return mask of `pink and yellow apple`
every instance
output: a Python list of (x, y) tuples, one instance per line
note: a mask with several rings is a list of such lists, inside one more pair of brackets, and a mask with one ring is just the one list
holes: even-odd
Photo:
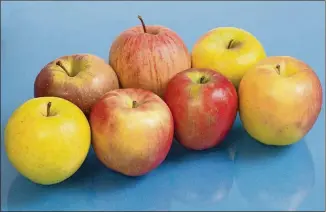
[(261, 142), (268, 145), (289, 145), (297, 142), (305, 136), (310, 130), (316, 121), (321, 110), (322, 102), (322, 87), (319, 78), (312, 69), (304, 62), (292, 57), (286, 56), (272, 56), (261, 61), (244, 76), (239, 87), (239, 111), (241, 120), (245, 129), (252, 137)]
[(89, 54), (75, 54), (60, 57), (49, 63), (42, 69), (35, 79), (34, 88), (34, 97), (40, 97), (51, 96), (60, 97), (70, 101), (76, 105), (88, 116), (92, 105), (105, 93), (113, 89), (119, 88), (119, 84), (117, 76), (112, 68), (102, 59), (97, 56)]
[(265, 51), (259, 40), (252, 34), (242, 29), (233, 27), (220, 27), (213, 29), (203, 35), (194, 45), (192, 53), (192, 68), (205, 68), (212, 69), (226, 76), (234, 85), (237, 88), (244, 74), (260, 60), (266, 57)]
[(168, 82), (175, 74), (191, 67), (191, 58), (187, 48), (183, 41), (176, 32), (163, 26), (155, 25), (145, 25), (143, 20), (139, 15), (142, 24), (128, 29), (121, 33), (112, 44), (109, 54), (109, 63), (117, 73), (120, 82), (121, 88), (140, 88), (149, 90), (162, 97)]
[(191, 68), (179, 73), (173, 77), (168, 84), (164, 99), (171, 111), (174, 118), (175, 126), (175, 132), (177, 140), (184, 146), (190, 149), (198, 150), (202, 150), (214, 147), (222, 142), (224, 138), (232, 127), (237, 114), (238, 98), (236, 90), (232, 83), (225, 77), (219, 73), (209, 69), (201, 69)]
[(160, 97), (149, 91), (142, 89), (137, 89), (129, 88), (127, 89), (119, 89), (108, 92), (93, 106), (90, 116), (90, 121), (92, 133), (92, 144), (95, 152), (99, 160), (107, 167), (128, 176), (138, 176), (146, 174), (160, 165), (165, 159), (169, 151), (172, 144), (174, 128), (172, 115), (167, 105)]

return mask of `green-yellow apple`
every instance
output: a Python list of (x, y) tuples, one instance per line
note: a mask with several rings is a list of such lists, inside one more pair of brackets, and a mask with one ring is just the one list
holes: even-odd
[(143, 20), (139, 15), (142, 24), (128, 29), (121, 33), (112, 44), (109, 54), (109, 62), (117, 74), (122, 88), (140, 88), (149, 90), (162, 97), (168, 82), (175, 74), (191, 67), (191, 58), (187, 48), (183, 41), (176, 32), (166, 27), (157, 25), (145, 25)]
[(30, 180), (35, 183), (46, 185), (59, 183), (70, 177), (80, 168), (88, 153), (91, 142), (91, 133), (90, 126), (86, 117), (82, 111), (75, 105), (69, 101), (58, 97), (40, 97), (28, 100), (17, 108), (9, 119), (5, 129), (4, 135), (5, 149), (9, 160), (19, 173)]
[(151, 91), (141, 89), (127, 88), (114, 90), (107, 93), (93, 106), (90, 116), (90, 121), (92, 133), (92, 145), (97, 156), (102, 163), (109, 168), (125, 175), (132, 176), (138, 176), (146, 174), (160, 165), (166, 157), (172, 144), (174, 129), (173, 118), (170, 109), (162, 99)]
[(113, 69), (102, 59), (97, 56), (89, 54), (73, 54), (75, 55), (62, 56), (49, 63), (40, 71), (35, 80), (34, 87), (34, 97), (53, 96), (60, 97), (70, 101), (76, 105), (87, 115), (88, 115), (93, 104), (105, 93), (111, 90), (120, 88), (117, 76)]
[(255, 139), (265, 144), (272, 145), (289, 145), (299, 141), (310, 131), (317, 119), (321, 110), (322, 102), (322, 87), (319, 79), (315, 72), (304, 62), (292, 57), (286, 56), (271, 56), (261, 61), (244, 75), (239, 87), (239, 112), (242, 123), (247, 132)]
[(236, 90), (232, 83), (224, 75), (209, 69), (203, 69), (191, 68), (176, 74), (169, 82), (166, 91), (164, 99), (171, 111), (174, 119), (175, 127), (175, 134), (178, 141), (184, 146), (190, 149), (201, 150), (211, 148), (221, 143), (229, 131), (232, 127), (237, 114), (238, 98)]
[(239, 83), (244, 74), (260, 60), (266, 57), (265, 51), (262, 45), (256, 37), (247, 31), (239, 28), (231, 27), (220, 27), (213, 29), (203, 35), (194, 45), (192, 53), (192, 68), (205, 68), (212, 69), (219, 72), (231, 80), (235, 87), (238, 88)]

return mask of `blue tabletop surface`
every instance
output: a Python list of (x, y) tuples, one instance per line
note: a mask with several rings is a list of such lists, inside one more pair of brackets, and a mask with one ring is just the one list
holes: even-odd
[[(32, 183), (21, 176), (9, 163), (3, 147), (3, 135), (1, 141), (1, 210), (325, 210), (325, 105), (312, 130), (297, 144), (284, 148), (267, 147), (257, 143), (246, 134), (238, 119), (223, 145), (218, 148), (202, 152), (189, 152), (175, 142), (170, 153), (164, 163), (148, 175), (140, 178), (129, 178), (115, 173), (104, 167), (96, 158), (92, 151), (79, 171), (68, 180), (55, 186), (40, 186)], [(46, 63), (62, 55), (85, 52), (95, 54), (107, 60), (109, 48), (114, 38), (125, 29), (140, 23), (136, 16), (141, 14), (148, 24), (161, 24), (173, 29), (182, 37), (190, 50), (198, 38), (210, 29), (221, 26), (234, 26), (242, 28), (254, 34), (263, 44), (268, 55), (290, 55), (305, 61), (316, 71), (325, 90), (325, 17), (324, 2), (282, 2), (277, 2), (84, 2), (1, 2), (1, 135), (9, 117), (15, 108), (33, 96), (33, 83), (37, 74)]]

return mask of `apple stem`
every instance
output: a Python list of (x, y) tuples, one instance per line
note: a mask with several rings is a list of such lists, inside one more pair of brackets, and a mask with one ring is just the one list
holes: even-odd
[(134, 100), (132, 103), (132, 108), (136, 108), (137, 106), (137, 101)]
[(138, 18), (141, 22), (144, 32), (147, 33), (146, 29), (145, 24), (141, 16), (139, 15), (138, 14)]
[(280, 75), (280, 65), (278, 63), (276, 66), (276, 70), (279, 75)]
[(64, 66), (61, 61), (57, 61), (56, 64), (56, 65), (60, 67), (66, 72), (68, 76), (70, 76), (69, 72), (67, 70)]
[(200, 84), (203, 84), (205, 81), (205, 76), (202, 76), (199, 81)]
[(47, 115), (45, 116), (49, 117), (50, 116), (50, 112), (51, 104), (53, 103), (49, 102), (47, 104)]
[(227, 49), (230, 49), (231, 48), (234, 41), (235, 40), (231, 39), (227, 47)]

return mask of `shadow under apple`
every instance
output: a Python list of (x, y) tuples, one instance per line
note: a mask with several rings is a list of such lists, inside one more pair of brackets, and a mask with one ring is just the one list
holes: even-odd
[(163, 175), (159, 174), (159, 169), (155, 171), (147, 176), (139, 177), (128, 177), (110, 170), (100, 163), (91, 149), (87, 158), (82, 166), (72, 177), (61, 183), (49, 186), (44, 186), (33, 183), (22, 176), (18, 175), (11, 185), (9, 190), (7, 206), (9, 210), (46, 210), (109, 210), (150, 210), (163, 209), (168, 206), (168, 199), (169, 195), (164, 192), (166, 184), (161, 182)]
[(201, 207), (217, 204), (226, 199), (233, 185), (234, 167), (234, 162), (229, 152), (232, 141), (234, 138), (236, 127), (229, 133), (229, 135), (221, 145), (207, 150), (201, 151), (190, 150), (185, 148), (175, 140), (165, 163), (171, 171), (170, 175), (171, 185), (173, 189), (171, 194), (173, 197), (174, 201), (179, 201), (191, 207)]
[(253, 208), (260, 210), (296, 210), (300, 205), (314, 185), (314, 170), (312, 156), (304, 140), (302, 140), (291, 146), (279, 147), (263, 145), (252, 138), (243, 129), (241, 135), (242, 139), (237, 142), (235, 147), (236, 149), (235, 166), (236, 170), (235, 183), (244, 199), (246, 199)]
[(94, 181), (92, 189), (92, 201), (95, 206), (93, 210), (106, 210), (121, 211), (119, 210), (128, 211), (165, 211), (170, 209), (171, 195), (171, 190), (172, 188), (170, 184), (171, 180), (170, 179), (169, 172), (166, 171), (166, 164), (160, 164), (162, 165), (152, 171), (146, 175), (132, 179), (138, 182), (129, 187), (124, 187), (114, 191), (106, 191), (101, 189), (103, 182), (104, 184), (105, 179), (101, 177)]

